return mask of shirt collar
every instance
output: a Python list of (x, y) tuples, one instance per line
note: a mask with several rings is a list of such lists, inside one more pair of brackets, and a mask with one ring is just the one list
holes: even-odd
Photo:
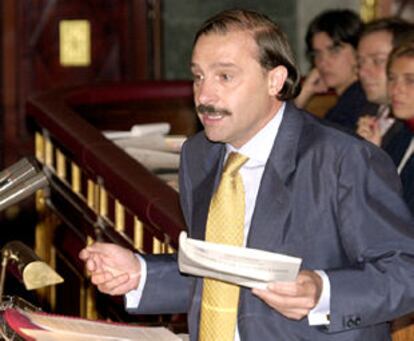
[(283, 117), (286, 105), (284, 101), (275, 116), (252, 138), (245, 144), (241, 148), (237, 149), (229, 144), (226, 144), (226, 157), (231, 152), (237, 152), (246, 156), (250, 159), (246, 164), (247, 167), (251, 166), (260, 165), (264, 165), (267, 161), (271, 152), (272, 148), (280, 127)]

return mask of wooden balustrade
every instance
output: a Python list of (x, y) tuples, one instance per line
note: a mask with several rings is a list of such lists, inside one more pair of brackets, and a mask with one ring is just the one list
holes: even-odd
[[(172, 133), (191, 134), (197, 130), (196, 118), (192, 108), (192, 87), (190, 82), (159, 82), (154, 81), (131, 84), (118, 84), (55, 90), (31, 98), (26, 105), (30, 124), (34, 133), (35, 155), (49, 176), (51, 187), (39, 196), (39, 200), (46, 202), (39, 210), (43, 218), (39, 225), (36, 248), (48, 259), (56, 257), (53, 261), (57, 267), (61, 266), (76, 285), (70, 285), (78, 288), (78, 303), (68, 302), (57, 292), (43, 293), (51, 304), (64, 313), (74, 313), (91, 318), (102, 315), (93, 299), (94, 292), (84, 275), (83, 264), (76, 258), (79, 250), (96, 239), (110, 241), (146, 253), (159, 253), (174, 252), (177, 246), (178, 235), (185, 226), (179, 203), (178, 193), (154, 174), (148, 170), (103, 136), (100, 129), (127, 129), (133, 124), (146, 122), (169, 121), (172, 127)], [(51, 215), (58, 219), (50, 221)], [(69, 304), (76, 307), (68, 309)]]

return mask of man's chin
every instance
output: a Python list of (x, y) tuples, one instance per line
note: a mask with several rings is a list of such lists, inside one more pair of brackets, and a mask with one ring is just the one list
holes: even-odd
[(217, 134), (209, 133), (206, 129), (205, 131), (205, 135), (210, 142), (219, 143), (223, 142), (223, 136), (218, 136)]
[(387, 102), (387, 100), (382, 98), (382, 97), (375, 93), (373, 94), (369, 94), (371, 93), (367, 92), (366, 95), (368, 101), (372, 103), (379, 104), (386, 104)]

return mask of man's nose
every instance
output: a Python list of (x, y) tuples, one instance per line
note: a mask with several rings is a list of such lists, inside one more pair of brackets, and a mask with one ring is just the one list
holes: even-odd
[(217, 98), (217, 92), (215, 87), (213, 83), (209, 81), (204, 80), (199, 86), (196, 92), (197, 100), (197, 102), (201, 104), (209, 104), (214, 103)]
[(363, 78), (372, 75), (372, 66), (370, 66), (368, 62), (364, 62), (363, 64), (359, 64), (358, 67), (358, 71), (359, 77)]

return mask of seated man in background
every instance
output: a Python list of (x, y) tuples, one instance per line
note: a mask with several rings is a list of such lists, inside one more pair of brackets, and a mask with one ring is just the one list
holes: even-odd
[[(387, 151), (397, 166), (402, 181), (404, 197), (414, 215), (414, 42), (402, 45), (391, 52), (387, 65), (388, 91), (392, 112), (396, 119), (403, 123), (398, 131), (394, 133), (388, 142), (383, 148)], [(374, 127), (361, 125), (359, 129), (359, 134), (380, 147), (383, 138), (379, 132), (378, 126)]]
[(363, 110), (364, 116), (360, 117), (358, 124), (357, 133), (364, 137), (364, 133), (370, 133), (369, 140), (378, 145), (386, 146), (391, 137), (401, 128), (401, 124), (395, 121), (391, 114), (388, 104), (386, 67), (389, 54), (393, 48), (400, 45), (405, 41), (409, 41), (414, 39), (414, 25), (408, 22), (398, 18), (383, 18), (372, 22), (366, 25), (360, 37), (357, 52), (359, 78), (368, 100), (377, 105), (373, 108), (367, 108)]
[(303, 109), (312, 97), (318, 93), (325, 92), (329, 89), (333, 89), (338, 96), (337, 102), (323, 117), (327, 120), (351, 131), (355, 130), (358, 116), (367, 104), (365, 95), (357, 78), (357, 71), (356, 48), (362, 27), (362, 22), (357, 14), (349, 10), (329, 10), (318, 15), (310, 24), (306, 36), (307, 54), (314, 67), (305, 79), (301, 92), (295, 101), (296, 106)]
[(389, 321), (414, 309), (414, 221), (401, 196), (399, 179), (392, 162), (386, 154), (371, 144), (322, 124), (318, 120), (288, 102), (298, 94), (299, 73), (285, 35), (278, 26), (264, 15), (246, 10), (228, 10), (220, 13), (206, 21), (197, 33), (194, 41), (191, 68), (194, 79), (194, 102), (204, 130), (186, 141), (182, 149), (180, 168), (180, 198), (189, 236), (198, 239), (288, 254), (303, 258), (302, 268), (294, 282), (272, 282), (264, 290), (244, 288), (209, 278), (199, 278), (179, 273), (176, 255), (138, 255), (115, 244), (96, 243), (83, 249), (80, 254), (100, 291), (113, 295), (126, 295), (126, 307), (131, 312), (144, 314), (187, 313), (191, 341), (323, 340), (390, 340)]

